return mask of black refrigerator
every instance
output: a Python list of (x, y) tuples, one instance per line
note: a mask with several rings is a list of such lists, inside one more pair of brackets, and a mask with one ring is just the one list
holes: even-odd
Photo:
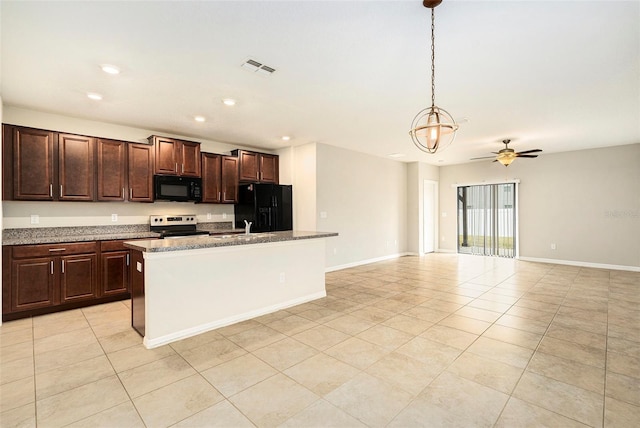
[(252, 222), (251, 232), (285, 231), (293, 229), (292, 212), (292, 185), (258, 184), (253, 183), (239, 185), (239, 203), (235, 205), (235, 227), (244, 229), (245, 225), (244, 221)]

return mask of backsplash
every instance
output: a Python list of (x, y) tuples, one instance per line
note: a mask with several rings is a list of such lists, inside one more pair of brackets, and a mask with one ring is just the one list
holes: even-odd
[(107, 226), (148, 225), (150, 215), (175, 215), (196, 214), (199, 223), (212, 222), (229, 222), (233, 224), (234, 218), (234, 205), (201, 204), (170, 202), (140, 203), (116, 202), (50, 202), (28, 201), (3, 201), (3, 229), (37, 229), (67, 227)]

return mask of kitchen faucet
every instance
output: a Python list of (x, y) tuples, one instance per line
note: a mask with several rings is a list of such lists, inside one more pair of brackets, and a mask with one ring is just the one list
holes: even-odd
[(252, 222), (247, 222), (247, 220), (244, 220), (245, 226), (245, 234), (248, 235), (250, 234), (250, 227), (251, 229)]

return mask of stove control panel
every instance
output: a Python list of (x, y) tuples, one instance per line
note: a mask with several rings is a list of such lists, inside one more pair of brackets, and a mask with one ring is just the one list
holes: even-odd
[(194, 214), (187, 214), (185, 215), (154, 215), (150, 216), (150, 226), (168, 226), (191, 225), (197, 225), (197, 216)]

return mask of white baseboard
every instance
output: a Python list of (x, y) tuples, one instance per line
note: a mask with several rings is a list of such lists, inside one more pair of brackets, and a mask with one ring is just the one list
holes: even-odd
[(325, 272), (331, 272), (345, 269), (359, 266), (377, 262), (393, 259), (409, 255), (415, 255), (411, 253), (406, 252), (402, 253), (398, 253), (380, 257), (376, 258), (363, 260), (351, 263), (341, 265), (333, 266), (325, 268)]
[(201, 325), (163, 336), (150, 340), (145, 337), (142, 342), (147, 349), (155, 348), (173, 342), (187, 338), (216, 329), (271, 313), (294, 306), (316, 300), (321, 298), (326, 297), (326, 291), (316, 293), (298, 298), (292, 300), (256, 310)]
[(593, 268), (614, 270), (618, 270), (640, 272), (640, 266), (630, 266), (620, 265), (606, 264), (576, 261), (567, 260), (551, 259), (544, 258), (524, 257), (521, 256), (517, 259), (524, 261), (546, 263), (564, 265)]
[(442, 249), (438, 249), (434, 252), (441, 253), (448, 253), (453, 254), (457, 253), (457, 250)]

